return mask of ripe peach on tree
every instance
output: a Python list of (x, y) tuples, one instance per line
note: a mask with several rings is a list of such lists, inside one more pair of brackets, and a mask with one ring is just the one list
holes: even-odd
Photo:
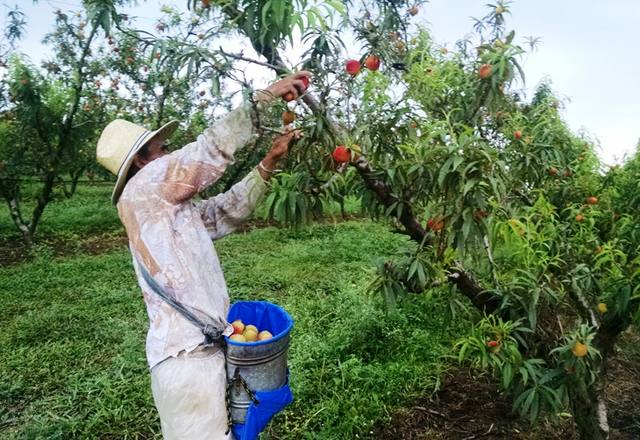
[(345, 70), (349, 75), (354, 76), (355, 76), (360, 72), (361, 68), (360, 62), (358, 60), (350, 59), (345, 62)]
[(366, 57), (365, 62), (365, 67), (370, 70), (372, 71), (376, 71), (379, 69), (380, 65), (380, 58), (375, 55), (371, 54)]
[(479, 68), (478, 72), (478, 76), (482, 79), (484, 80), (489, 78), (490, 77), (491, 77), (493, 71), (493, 67), (489, 64), (484, 64)]
[(333, 159), (337, 162), (340, 163), (344, 163), (349, 162), (349, 161), (351, 157), (351, 152), (343, 145), (338, 145), (334, 150), (332, 154)]

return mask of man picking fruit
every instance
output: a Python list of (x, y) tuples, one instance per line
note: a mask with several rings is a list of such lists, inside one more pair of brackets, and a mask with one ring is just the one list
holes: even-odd
[(193, 201), (193, 197), (217, 181), (234, 158), (234, 153), (258, 136), (257, 117), (274, 98), (293, 95), (294, 99), (305, 89), (311, 73), (302, 71), (276, 82), (264, 90), (256, 92), (253, 103), (246, 103), (211, 125), (193, 142), (176, 151), (168, 152), (165, 141), (179, 125), (175, 120), (152, 132), (125, 120), (115, 120), (104, 129), (97, 146), (97, 160), (117, 177), (112, 200), (127, 231), (133, 263), (146, 306), (150, 323), (146, 343), (146, 354), (151, 373), (152, 390), (165, 439), (232, 439), (227, 429), (227, 413), (225, 403), (226, 378), (224, 354), (218, 343), (208, 343), (200, 330), (156, 292), (164, 292), (208, 324), (218, 329), (232, 328), (225, 320), (229, 307), (229, 300), (224, 278), (212, 241), (232, 232), (249, 216), (266, 189), (266, 184), (278, 162), (286, 156), (291, 142), (301, 135), (295, 131), (274, 138), (271, 149), (257, 167), (228, 191), (206, 200)]

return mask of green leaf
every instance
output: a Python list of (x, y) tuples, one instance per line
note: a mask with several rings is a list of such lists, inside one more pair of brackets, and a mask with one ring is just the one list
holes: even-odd
[(470, 208), (466, 208), (463, 212), (463, 225), (462, 229), (463, 233), (463, 239), (466, 241), (470, 233), (471, 228), (473, 224), (473, 220)]
[(281, 222), (285, 222), (286, 220), (286, 199), (282, 198), (277, 201), (276, 205), (275, 216), (277, 220)]
[(282, 1), (275, 1), (273, 4), (273, 10), (274, 20), (277, 25), (279, 29), (284, 31), (285, 13), (285, 7), (288, 2), (280, 0)]
[(417, 270), (417, 268), (419, 264), (418, 260), (413, 260), (409, 268), (407, 278), (408, 280), (412, 279)]
[(449, 171), (453, 164), (455, 157), (452, 156), (447, 159), (441, 168), (439, 173), (438, 182), (439, 186), (443, 186), (442, 185)]
[(502, 371), (502, 386), (504, 390), (508, 389), (511, 382), (513, 378), (513, 369), (511, 365), (512, 364), (506, 363), (503, 368)]
[(532, 425), (537, 418), (539, 413), (539, 397), (538, 393), (534, 393), (533, 395), (534, 395), (533, 399), (531, 403), (531, 407), (529, 413), (529, 420)]
[(523, 367), (522, 366), (519, 370), (520, 374), (522, 377), (522, 381), (524, 385), (526, 385), (528, 381), (529, 375), (527, 369)]
[(220, 83), (220, 79), (217, 75), (213, 75), (211, 78), (211, 92), (213, 96), (219, 96), (221, 88), (220, 90), (221, 85)]
[(525, 389), (514, 401), (513, 406), (516, 410), (520, 409), (524, 401), (532, 391), (531, 389)]
[(466, 196), (470, 189), (474, 187), (477, 184), (478, 180), (476, 179), (470, 179), (466, 181), (465, 184), (463, 188), (463, 196)]
[(426, 282), (426, 277), (423, 265), (420, 263), (419, 262), (417, 267), (418, 269), (418, 279), (421, 287), (425, 286)]
[(464, 361), (466, 353), (469, 347), (469, 344), (465, 342), (461, 347), (458, 357), (458, 362), (461, 363)]
[(338, 0), (325, 0), (325, 3), (330, 6), (337, 12), (341, 15), (346, 16), (346, 4)]

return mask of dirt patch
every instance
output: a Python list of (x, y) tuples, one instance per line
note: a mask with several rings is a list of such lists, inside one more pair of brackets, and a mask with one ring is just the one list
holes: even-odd
[[(400, 409), (393, 414), (391, 423), (377, 428), (374, 432), (374, 439), (413, 440), (473, 440), (477, 439), (502, 440), (578, 440), (571, 418), (554, 423), (538, 422), (532, 427), (512, 414), (510, 401), (489, 378), (472, 376), (467, 370), (456, 370), (446, 376), (441, 390), (432, 397), (419, 400), (409, 407)], [(611, 440), (636, 440), (640, 438), (640, 349), (640, 335), (632, 330), (622, 335), (616, 355), (610, 360), (607, 372), (607, 394)]]
[[(94, 255), (109, 252), (115, 249), (128, 246), (128, 240), (124, 230), (116, 230), (103, 233), (96, 233), (84, 235), (58, 236), (39, 238), (32, 249), (28, 248), (19, 237), (0, 239), (0, 266), (8, 266), (23, 263), (29, 261), (36, 255), (43, 252), (51, 252), (54, 257), (64, 257), (85, 254)], [(278, 223), (273, 220), (253, 219), (244, 223), (237, 232), (249, 232), (253, 230), (268, 227), (279, 227)], [(358, 215), (348, 215), (344, 218), (338, 216), (334, 218), (330, 217), (324, 217), (314, 222), (318, 224), (342, 222), (363, 218)]]
[[(264, 220), (266, 219), (253, 219), (244, 223), (236, 232), (248, 232), (255, 229), (270, 227), (284, 227), (276, 221), (272, 219)], [(315, 225), (339, 223), (355, 220), (360, 220), (364, 217), (359, 214), (348, 214), (343, 217), (339, 215), (333, 217), (327, 216), (314, 219), (313, 224)]]
[(640, 332), (629, 329), (622, 334), (616, 350), (616, 355), (610, 360), (607, 370), (607, 383), (606, 392), (609, 409), (608, 417), (612, 433), (611, 438), (615, 440), (640, 439)]
[(275, 227), (279, 226), (275, 220), (253, 219), (246, 222), (241, 225), (236, 232), (248, 232), (255, 229), (270, 227), (272, 226)]
[(108, 252), (114, 249), (128, 246), (128, 238), (123, 230), (120, 232), (95, 236), (90, 236), (81, 243), (81, 252), (92, 255), (97, 255)]
[(8, 266), (30, 261), (35, 255), (45, 252), (49, 252), (56, 257), (64, 257), (85, 254), (92, 255), (96, 255), (127, 246), (128, 240), (124, 231), (110, 231), (110, 232), (81, 236), (68, 236), (64, 237), (56, 236), (44, 238), (38, 241), (36, 245), (32, 248), (27, 247), (20, 239), (7, 239), (0, 241), (0, 266)]
[(550, 440), (554, 439), (575, 440), (573, 434), (564, 425), (564, 430), (541, 424), (532, 429), (511, 413), (511, 403), (492, 381), (485, 377), (474, 377), (466, 370), (457, 370), (446, 376), (441, 390), (432, 398), (426, 398), (419, 401), (413, 406), (399, 410), (393, 417), (391, 424), (376, 431), (374, 438), (379, 439), (414, 440), (471, 440), (475, 439)]

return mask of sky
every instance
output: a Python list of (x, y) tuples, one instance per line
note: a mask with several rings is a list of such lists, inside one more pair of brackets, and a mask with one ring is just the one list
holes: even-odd
[[(526, 55), (522, 61), (529, 99), (537, 83), (546, 78), (550, 79), (552, 88), (563, 100), (562, 115), (574, 132), (584, 132), (599, 143), (598, 154), (606, 164), (620, 163), (625, 156), (633, 153), (640, 137), (640, 32), (640, 0), (516, 0), (511, 5), (512, 15), (508, 18), (507, 27), (517, 29), (516, 42), (524, 45), (524, 36), (540, 37), (541, 43), (536, 51)], [(456, 41), (472, 31), (472, 17), (483, 17), (487, 12), (486, 5), (490, 0), (431, 0), (421, 8), (413, 23), (427, 26), (438, 43), (453, 48)], [(54, 9), (76, 9), (81, 0), (40, 0), (36, 6), (29, 0), (0, 0), (5, 16), (6, 8), (18, 4), (27, 15), (27, 34), (19, 48), (37, 62), (46, 57), (46, 48), (40, 43), (44, 34), (52, 28)], [(139, 17), (140, 26), (153, 26), (160, 4), (173, 4), (185, 8), (186, 1), (139, 1), (137, 7), (130, 8), (125, 12)]]

